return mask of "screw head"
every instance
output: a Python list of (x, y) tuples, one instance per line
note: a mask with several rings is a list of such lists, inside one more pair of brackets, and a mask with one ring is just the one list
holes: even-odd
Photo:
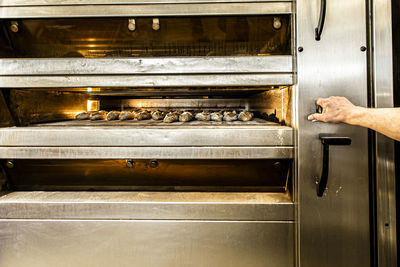
[(127, 160), (126, 163), (126, 167), (129, 168), (133, 168), (135, 164), (136, 163), (132, 160)]
[(17, 33), (19, 30), (18, 23), (12, 23), (10, 26), (10, 30), (15, 33)]
[(298, 46), (298, 52), (300, 52), (300, 53), (304, 51), (304, 49), (301, 45), (299, 48)]
[(159, 164), (157, 160), (152, 160), (150, 163), (150, 167), (153, 168), (159, 167), (158, 166)]
[(133, 31), (132, 32), (136, 30), (136, 25), (132, 23), (129, 23), (128, 26), (129, 31)]
[(280, 169), (282, 166), (281, 162), (275, 162), (273, 165), (275, 169)]
[(279, 30), (282, 26), (282, 25), (281, 21), (279, 17), (274, 17), (273, 23), (273, 27), (274, 29)]
[(11, 168), (10, 169), (15, 167), (15, 164), (13, 160), (8, 160), (6, 163), (7, 168)]
[(152, 27), (153, 30), (158, 31), (160, 28), (160, 20), (157, 18), (153, 18), (153, 22)]

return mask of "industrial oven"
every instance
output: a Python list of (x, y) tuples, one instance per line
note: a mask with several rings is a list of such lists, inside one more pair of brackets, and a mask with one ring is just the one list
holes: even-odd
[[(308, 122), (307, 115), (316, 111), (315, 99), (339, 94), (362, 106), (391, 106), (391, 55), (390, 2), (353, 0), (320, 1), (176, 0), (2, 0), (0, 4), (0, 187), (0, 266), (347, 266), (370, 266), (377, 260), (389, 267), (396, 259), (393, 250), (394, 219), (390, 204), (390, 181), (392, 144), (384, 138), (357, 127)], [(177, 115), (175, 122), (162, 120), (166, 114)], [(107, 111), (118, 115), (112, 120), (106, 118)], [(180, 120), (183, 111), (191, 116), (188, 120)], [(128, 120), (121, 119), (121, 113), (131, 114)], [(241, 114), (251, 114), (250, 119), (241, 119)], [(225, 114), (235, 116), (232, 120), (225, 119)], [(153, 116), (163, 114), (160, 121)]]

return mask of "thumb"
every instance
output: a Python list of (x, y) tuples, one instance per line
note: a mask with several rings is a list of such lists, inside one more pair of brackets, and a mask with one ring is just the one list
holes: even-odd
[(313, 121), (311, 120), (323, 121), (324, 117), (324, 115), (319, 113), (316, 113), (312, 114), (308, 116), (308, 120)]

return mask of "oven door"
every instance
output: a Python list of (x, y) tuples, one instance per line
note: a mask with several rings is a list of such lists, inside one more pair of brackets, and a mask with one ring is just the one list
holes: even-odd
[[(366, 45), (366, 10), (365, 1), (358, 0), (350, 1), (327, 1), (325, 26), (318, 42), (313, 30), (318, 25), (319, 1), (297, 0), (298, 24), (298, 46), (303, 48), (298, 55), (299, 102), (298, 163), (299, 243), (300, 255), (299, 262), (300, 266), (370, 266), (369, 174), (368, 169), (368, 129), (341, 124), (329, 124), (307, 121), (307, 116), (316, 111), (315, 102), (319, 97), (344, 96), (357, 105), (367, 106), (367, 69), (367, 54), (361, 47)], [(320, 181), (323, 162), (323, 146), (320, 139), (321, 133), (337, 137), (349, 137), (352, 142), (350, 146), (331, 146), (327, 187), (321, 197), (317, 195), (317, 185)]]

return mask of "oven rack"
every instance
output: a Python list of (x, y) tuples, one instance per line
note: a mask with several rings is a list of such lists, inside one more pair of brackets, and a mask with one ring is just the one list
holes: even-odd
[(293, 128), (271, 123), (269, 126), (248, 125), (234, 126), (206, 126), (196, 127), (186, 126), (182, 127), (168, 126), (141, 127), (127, 126), (120, 127), (98, 126), (94, 127), (90, 126), (51, 126), (39, 127), (35, 126), (25, 127), (9, 127), (0, 129), (0, 158), (11, 159), (107, 159), (190, 159), (257, 159), (280, 158), (293, 158), (294, 154), (293, 143)]

